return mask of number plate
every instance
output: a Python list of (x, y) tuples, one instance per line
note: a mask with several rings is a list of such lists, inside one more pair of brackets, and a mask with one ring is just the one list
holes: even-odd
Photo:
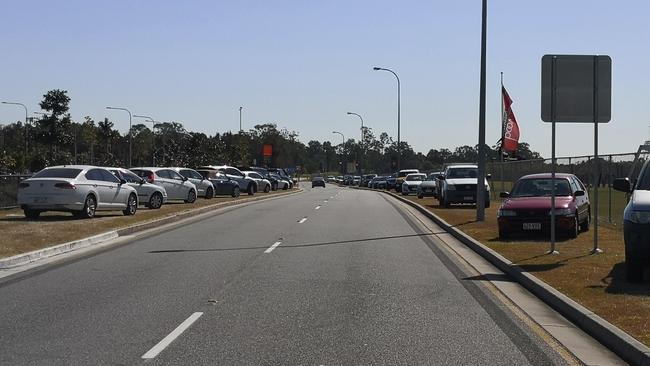
[(541, 223), (523, 223), (523, 230), (541, 230)]
[(474, 197), (472, 196), (465, 196), (462, 198), (466, 201), (470, 201), (474, 200)]

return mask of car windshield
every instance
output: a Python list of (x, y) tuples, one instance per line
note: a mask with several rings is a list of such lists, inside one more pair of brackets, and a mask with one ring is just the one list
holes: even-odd
[(478, 169), (476, 168), (453, 168), (448, 170), (447, 178), (476, 178), (478, 175)]
[(424, 175), (417, 174), (419, 175), (408, 175), (406, 178), (407, 181), (422, 181), (426, 178), (425, 177)]
[(73, 179), (77, 177), (82, 170), (77, 168), (51, 168), (49, 169), (44, 169), (35, 174), (32, 178), (64, 178)]
[[(124, 179), (129, 183), (139, 183), (143, 180), (135, 174), (131, 172), (127, 171), (121, 171), (121, 174)], [(117, 170), (112, 170), (110, 171), (117, 175)]]
[[(552, 187), (550, 178), (544, 178), (542, 179), (523, 179), (517, 182), (510, 196), (511, 197), (538, 197), (551, 196)], [(557, 196), (571, 196), (572, 192), (568, 180), (564, 179), (556, 179), (555, 184)]]

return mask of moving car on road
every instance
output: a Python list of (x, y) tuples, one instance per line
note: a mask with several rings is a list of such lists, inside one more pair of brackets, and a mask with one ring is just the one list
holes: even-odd
[(124, 215), (134, 215), (137, 209), (138, 201), (138, 195), (135, 189), (106, 169), (94, 166), (73, 165), (55, 166), (46, 168), (20, 183), (17, 198), (18, 205), (22, 208), (27, 218), (37, 218), (42, 212), (51, 211), (71, 212), (75, 216), (81, 218), (93, 218), (97, 210), (101, 211), (122, 210)]
[[(515, 183), (512, 192), (502, 192), (500, 197), (505, 198), (498, 211), (499, 237), (505, 239), (509, 237), (514, 233), (525, 233), (544, 232), (550, 230), (551, 216), (551, 173), (525, 175)], [(590, 202), (584, 186), (575, 175), (558, 173), (555, 180), (556, 198), (555, 202), (556, 230), (570, 238), (576, 238), (580, 230), (585, 231), (589, 230), (590, 216)]]
[(325, 188), (325, 180), (321, 177), (317, 176), (312, 178), (312, 188), (319, 186)]
[(646, 161), (635, 184), (631, 184), (628, 178), (622, 178), (614, 180), (614, 189), (631, 194), (630, 200), (625, 208), (623, 216), (624, 220), (624, 232), (626, 275), (629, 282), (642, 282), (644, 279), (644, 272), (645, 268), (650, 266), (650, 166), (648, 161)]
[(174, 170), (170, 168), (156, 167), (138, 167), (130, 169), (131, 171), (140, 177), (145, 179), (149, 183), (154, 184), (165, 188), (168, 200), (182, 200), (187, 203), (195, 203), (197, 196), (197, 190), (194, 184)]
[(172, 169), (178, 173), (195, 185), (197, 190), (197, 196), (202, 197), (209, 199), (213, 198), (215, 194), (214, 186), (211, 182), (203, 177), (200, 173), (193, 169), (176, 167)]
[(146, 182), (145, 180), (127, 169), (112, 167), (106, 167), (106, 169), (113, 173), (117, 178), (125, 180), (129, 186), (133, 187), (137, 191), (139, 203), (144, 205), (150, 209), (158, 209), (167, 201), (167, 195), (166, 191), (163, 187)]
[[(440, 193), (438, 198), (440, 205), (446, 208), (455, 203), (465, 203), (476, 204), (477, 200), (476, 193), (478, 181), (478, 169), (477, 165), (471, 164), (459, 164), (448, 166), (445, 170), (444, 174), (438, 177), (440, 184)], [(485, 207), (490, 208), (490, 189), (486, 178), (483, 183), (485, 190)]]
[(404, 182), (402, 183), (402, 187), (401, 189), (402, 195), (408, 195), (412, 193), (418, 193), (418, 188), (423, 181), (427, 178), (426, 174), (420, 173), (412, 173), (414, 174), (409, 174), (404, 178)]

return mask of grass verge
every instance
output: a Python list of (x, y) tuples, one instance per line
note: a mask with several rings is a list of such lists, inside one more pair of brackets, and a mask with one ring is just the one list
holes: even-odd
[(496, 216), (499, 202), (493, 202), (492, 208), (486, 209), (486, 221), (476, 222), (475, 206), (453, 206), (449, 209), (439, 208), (437, 200), (431, 198), (417, 199), (414, 195), (407, 198), (420, 204), (450, 224), (491, 248), (521, 267), (634, 337), (645, 345), (650, 346), (650, 284), (630, 284), (625, 281), (625, 263), (623, 233), (620, 227), (604, 224), (599, 227), (599, 245), (605, 252), (597, 255), (589, 255), (593, 245), (593, 232), (581, 232), (577, 239), (560, 241), (556, 244), (560, 255), (547, 255), (550, 245), (547, 237), (527, 238), (521, 237), (506, 241), (499, 240)]
[[(237, 203), (251, 196), (243, 195), (237, 198), (219, 196), (209, 200), (200, 198), (193, 204), (171, 202), (164, 205), (159, 210), (151, 210), (141, 206), (134, 216), (124, 216), (121, 211), (98, 212), (94, 219), (76, 219), (70, 213), (49, 212), (43, 213), (37, 220), (26, 220), (21, 210), (16, 209), (0, 211), (0, 231), (2, 239), (0, 241), (0, 259), (88, 237), (109, 231), (147, 222), (203, 207), (214, 205), (218, 208)], [(282, 195), (297, 190), (293, 189), (286, 191), (273, 191), (269, 193), (259, 193), (252, 197), (256, 200)]]

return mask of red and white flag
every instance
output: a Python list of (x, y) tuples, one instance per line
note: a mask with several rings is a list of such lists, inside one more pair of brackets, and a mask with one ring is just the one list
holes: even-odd
[(502, 87), (502, 98), (504, 106), (504, 114), (503, 119), (504, 127), (504, 134), (502, 144), (503, 150), (507, 152), (514, 152), (517, 150), (519, 141), (520, 133), (519, 127), (514, 114), (511, 108), (513, 102), (506, 91), (505, 87)]

